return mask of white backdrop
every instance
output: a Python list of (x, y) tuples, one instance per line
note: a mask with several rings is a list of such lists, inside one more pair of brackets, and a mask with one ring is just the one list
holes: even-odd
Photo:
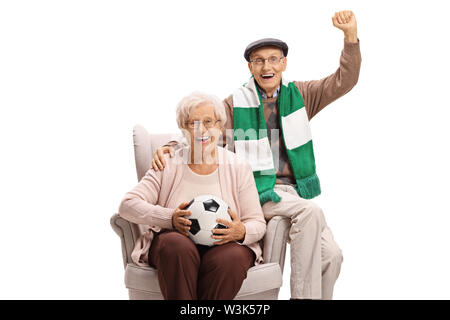
[[(132, 127), (138, 123), (155, 133), (176, 132), (175, 105), (185, 95), (194, 90), (206, 91), (225, 98), (250, 75), (243, 57), (244, 48), (250, 42), (263, 37), (278, 37), (290, 46), (286, 77), (292, 80), (322, 79), (337, 69), (343, 44), (343, 33), (332, 25), (331, 16), (337, 11), (351, 9), (356, 15), (362, 55), (362, 66), (358, 84), (352, 91), (323, 110), (311, 122), (322, 194), (314, 200), (321, 206), (345, 258), (335, 289), (335, 299), (449, 299), (450, 274), (449, 235), (450, 212), (447, 197), (450, 174), (448, 83), (449, 64), (448, 13), (441, 1), (397, 1), (319, 1), (79, 1), (0, 1), (0, 113), (1, 164), (0, 299), (127, 299), (119, 239), (109, 226), (109, 218), (116, 212), (122, 196), (137, 183), (132, 146)], [(288, 255), (280, 299), (289, 299), (289, 259)]]

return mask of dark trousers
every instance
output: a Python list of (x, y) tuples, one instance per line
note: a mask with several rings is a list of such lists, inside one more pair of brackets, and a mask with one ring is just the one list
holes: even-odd
[(246, 246), (231, 242), (226, 244), (209, 247), (195, 245), (188, 237), (174, 230), (167, 230), (155, 235), (149, 251), (149, 265), (157, 269), (159, 282), (162, 293), (166, 300), (180, 300), (213, 299), (230, 300), (234, 298), (241, 287), (243, 281), (246, 277), (248, 269), (254, 265), (255, 256), (252, 250)]

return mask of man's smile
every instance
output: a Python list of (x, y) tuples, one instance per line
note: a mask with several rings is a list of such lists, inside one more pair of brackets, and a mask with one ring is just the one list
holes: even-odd
[(263, 80), (269, 80), (274, 79), (272, 78), (276, 75), (273, 73), (264, 73), (266, 74), (262, 74), (261, 76)]

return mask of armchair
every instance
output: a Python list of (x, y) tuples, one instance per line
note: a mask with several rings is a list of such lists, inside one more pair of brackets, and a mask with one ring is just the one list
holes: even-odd
[[(266, 235), (261, 241), (264, 263), (250, 268), (240, 290), (234, 299), (241, 300), (255, 299), (262, 300), (266, 299), (273, 300), (278, 298), (279, 290), (282, 284), (282, 274), (284, 267), (286, 244), (290, 224), (287, 217), (276, 216), (268, 221)], [(144, 226), (134, 224), (122, 218), (118, 214), (114, 214), (110, 220), (111, 226), (120, 238), (125, 275), (125, 284), (131, 300), (140, 300), (145, 299), (158, 300), (163, 298), (159, 285), (156, 269), (149, 267), (141, 267), (134, 264), (131, 259), (131, 253), (138, 238), (144, 230)], [(171, 139), (171, 134), (149, 134), (146, 129), (137, 124), (133, 131), (135, 159), (138, 181), (142, 178), (150, 167), (150, 163), (155, 149)]]

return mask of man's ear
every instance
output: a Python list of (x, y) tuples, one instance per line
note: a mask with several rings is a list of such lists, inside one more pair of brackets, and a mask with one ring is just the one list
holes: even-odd
[(287, 67), (287, 58), (286, 56), (283, 60), (283, 67), (282, 71), (285, 71)]
[(252, 63), (250, 62), (248, 62), (248, 67), (250, 71), (250, 72), (253, 76), (252, 66)]

